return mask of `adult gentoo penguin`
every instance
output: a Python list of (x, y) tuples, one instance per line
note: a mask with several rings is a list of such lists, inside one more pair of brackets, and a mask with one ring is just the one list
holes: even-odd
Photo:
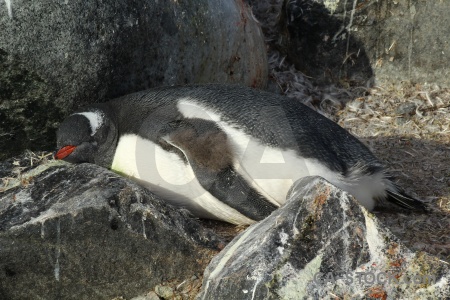
[(214, 84), (208, 85), (158, 88), (132, 94), (104, 103), (92, 105), (71, 115), (61, 124), (57, 134), (58, 151), (54, 157), (75, 163), (90, 162), (111, 169), (135, 180), (169, 202), (187, 208), (196, 216), (222, 220), (236, 224), (248, 224), (263, 218), (285, 202), (287, 193), (293, 182), (302, 177), (318, 175), (351, 194), (367, 209), (390, 202), (406, 208), (423, 209), (424, 205), (419, 201), (405, 194), (391, 179), (382, 165), (366, 146), (338, 125), (299, 102), (279, 95), (244, 87)]

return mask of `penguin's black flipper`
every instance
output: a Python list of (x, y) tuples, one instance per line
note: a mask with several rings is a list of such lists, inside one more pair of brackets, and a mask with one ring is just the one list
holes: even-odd
[(278, 207), (269, 202), (245, 181), (246, 180), (230, 166), (223, 169), (218, 172), (212, 172), (191, 163), (191, 165), (201, 185), (212, 195), (224, 203), (240, 212), (240, 213), (253, 220), (258, 221), (264, 219)]
[(185, 119), (177, 124), (177, 128), (168, 135), (162, 139), (177, 148), (183, 153), (194, 172), (198, 181), (209, 193), (222, 202), (233, 208), (249, 218), (258, 221), (266, 217), (277, 208), (277, 207), (260, 194), (252, 187), (247, 182), (239, 173), (235, 171), (232, 165), (233, 159), (233, 154), (226, 135), (214, 122), (201, 119)]

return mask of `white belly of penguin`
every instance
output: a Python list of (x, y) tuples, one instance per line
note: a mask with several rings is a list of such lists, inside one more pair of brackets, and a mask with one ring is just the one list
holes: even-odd
[(180, 99), (177, 106), (184, 117), (191, 118), (198, 118), (213, 121), (225, 132), (229, 138), (235, 154), (234, 167), (245, 179), (249, 184), (270, 201), (278, 206), (285, 203), (287, 194), (293, 183), (300, 178), (308, 176), (321, 176), (336, 186), (348, 192), (357, 198), (363, 206), (370, 210), (375, 206), (375, 197), (382, 197), (385, 193), (386, 186), (382, 173), (371, 175), (360, 175), (360, 170), (356, 168), (348, 178), (344, 178), (340, 173), (331, 170), (317, 159), (305, 158), (298, 155), (295, 150), (284, 150), (263, 144), (252, 136), (247, 135), (244, 131), (234, 128), (232, 124), (223, 121), (219, 113), (213, 111), (195, 102), (195, 99)]
[(123, 175), (128, 176), (150, 190), (163, 199), (175, 205), (187, 208), (197, 216), (222, 220), (236, 224), (250, 224), (255, 222), (217, 199), (202, 187), (196, 178), (192, 169), (189, 164), (185, 163), (177, 154), (163, 150), (160, 146), (148, 140), (139, 137), (133, 134), (129, 134), (121, 137), (118, 143), (111, 169)]

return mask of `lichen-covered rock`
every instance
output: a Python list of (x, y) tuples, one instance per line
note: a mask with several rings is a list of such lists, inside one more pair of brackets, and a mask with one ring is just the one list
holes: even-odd
[(222, 240), (182, 212), (169, 206), (149, 192), (126, 179), (98, 166), (89, 164), (73, 165), (59, 161), (53, 161), (30, 168), (30, 160), (23, 158), (12, 159), (0, 164), (0, 174), (4, 182), (0, 191), (0, 299), (110, 299), (116, 296), (131, 298), (152, 289), (155, 285), (168, 280), (182, 281), (202, 272), (211, 258), (223, 245)]
[(207, 82), (236, 83), (263, 88), (267, 80), (267, 61), (263, 37), (247, 6), (240, 0), (223, 1), (215, 0), (180, 1), (161, 0), (157, 1), (54, 1), (48, 0), (23, 2), (11, 0), (0, 2), (0, 135), (2, 139), (0, 146), (0, 160), (13, 154), (21, 153), (23, 149), (44, 150), (53, 145), (55, 128), (68, 112), (81, 105), (108, 99), (155, 86)]
[(369, 299), (445, 299), (450, 297), (450, 271), (448, 265), (438, 259), (423, 253), (414, 253), (407, 249), (392, 235), (377, 222), (376, 218), (359, 205), (354, 198), (318, 177), (309, 177), (297, 181), (291, 189), (287, 203), (264, 220), (250, 227), (238, 236), (218, 255), (214, 258), (204, 273), (203, 288), (197, 299)]

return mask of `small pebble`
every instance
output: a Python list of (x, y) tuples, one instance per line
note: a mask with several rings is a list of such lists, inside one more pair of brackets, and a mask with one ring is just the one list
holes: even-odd
[(160, 300), (159, 296), (153, 291), (151, 291), (146, 295), (146, 299), (144, 300)]
[(144, 296), (140, 296), (132, 298), (131, 300), (161, 300), (155, 292), (151, 291)]
[(397, 125), (402, 125), (406, 123), (407, 123), (408, 120), (402, 117), (399, 117), (395, 119), (396, 126)]
[(157, 285), (156, 287), (155, 285), (155, 290), (156, 294), (164, 299), (170, 299), (173, 297), (174, 293), (174, 292), (172, 288), (168, 286)]
[(414, 115), (416, 110), (417, 106), (415, 103), (409, 102), (408, 103), (404, 103), (400, 105), (396, 108), (396, 113), (402, 115), (410, 115), (410, 116)]

